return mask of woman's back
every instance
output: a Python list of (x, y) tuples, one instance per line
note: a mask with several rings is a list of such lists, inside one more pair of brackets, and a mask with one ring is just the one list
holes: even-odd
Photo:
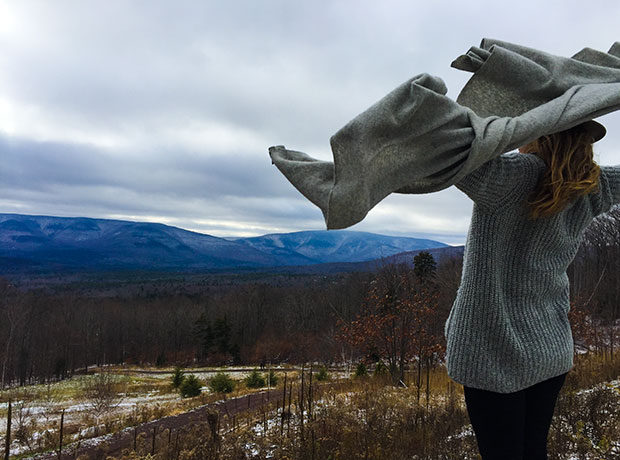
[(455, 185), (475, 202), (465, 251), (462, 280), (446, 327), (448, 373), (454, 380), (467, 386), (503, 393), (514, 392), (572, 369), (573, 341), (567, 315), (569, 307), (569, 288), (566, 270), (577, 252), (583, 232), (596, 216), (609, 210), (613, 204), (620, 202), (620, 167), (601, 167), (599, 191), (578, 197), (561, 211), (549, 217), (530, 220), (527, 199), (548, 167), (544, 161), (533, 154), (509, 153), (500, 156), (479, 168)]

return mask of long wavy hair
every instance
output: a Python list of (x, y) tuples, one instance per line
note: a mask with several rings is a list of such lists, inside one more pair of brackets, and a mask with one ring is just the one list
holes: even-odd
[(546, 162), (547, 169), (528, 198), (528, 202), (530, 206), (529, 219), (535, 219), (551, 216), (562, 210), (578, 197), (598, 190), (598, 184), (600, 173), (600, 168), (593, 158), (593, 139), (590, 133), (579, 125), (568, 130), (540, 137), (523, 148), (527, 153), (535, 154)]

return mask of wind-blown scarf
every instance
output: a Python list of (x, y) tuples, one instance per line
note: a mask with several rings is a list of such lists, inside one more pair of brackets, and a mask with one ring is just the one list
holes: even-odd
[(442, 79), (426, 74), (416, 75), (399, 86), (341, 128), (330, 140), (334, 162), (320, 161), (302, 152), (287, 149), (283, 146), (270, 147), (269, 152), (273, 163), (302, 194), (321, 209), (328, 229), (345, 228), (360, 222), (375, 205), (392, 193), (428, 193), (445, 189), (496, 156), (515, 149), (545, 135), (565, 130), (602, 115), (620, 109), (620, 42), (616, 42), (607, 54), (587, 48), (570, 58), (560, 57), (529, 48), (495, 40), (484, 39), (479, 47), (473, 47), (453, 62), (451, 66), (474, 73), (459, 95), (456, 102), (446, 96), (447, 89)]

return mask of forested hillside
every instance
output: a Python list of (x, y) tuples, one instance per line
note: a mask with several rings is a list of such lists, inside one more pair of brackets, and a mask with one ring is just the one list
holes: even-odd
[[(287, 275), (243, 278), (234, 274), (213, 278), (205, 277), (204, 285), (194, 276), (191, 286), (184, 277), (149, 281), (126, 292), (121, 278), (108, 286), (74, 284), (66, 288), (28, 290), (3, 280), (0, 296), (0, 342), (6, 345), (0, 350), (3, 385), (13, 382), (23, 385), (37, 381), (66, 378), (79, 369), (92, 364), (209, 364), (270, 362), (339, 361), (364, 356), (364, 350), (341, 339), (339, 325), (353, 321), (369, 307), (369, 298), (379, 279), (389, 289), (389, 283), (403, 276), (415, 278), (411, 265), (387, 265), (379, 271), (331, 275)], [(568, 269), (573, 307), (577, 345), (614, 351), (619, 341), (613, 326), (620, 314), (617, 300), (620, 296), (620, 212), (616, 209), (597, 220), (591, 227), (575, 261)], [(452, 304), (460, 280), (461, 260), (457, 257), (444, 259), (438, 264), (435, 276), (436, 304), (432, 324), (427, 325), (440, 343), (443, 339), (440, 330)]]

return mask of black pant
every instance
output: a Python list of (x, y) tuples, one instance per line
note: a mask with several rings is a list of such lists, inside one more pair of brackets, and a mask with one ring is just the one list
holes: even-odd
[(517, 392), (511, 393), (498, 393), (468, 387), (464, 387), (465, 397), (468, 412), (483, 460), (532, 460), (547, 459), (547, 438), (558, 394), (567, 374), (563, 374)]

